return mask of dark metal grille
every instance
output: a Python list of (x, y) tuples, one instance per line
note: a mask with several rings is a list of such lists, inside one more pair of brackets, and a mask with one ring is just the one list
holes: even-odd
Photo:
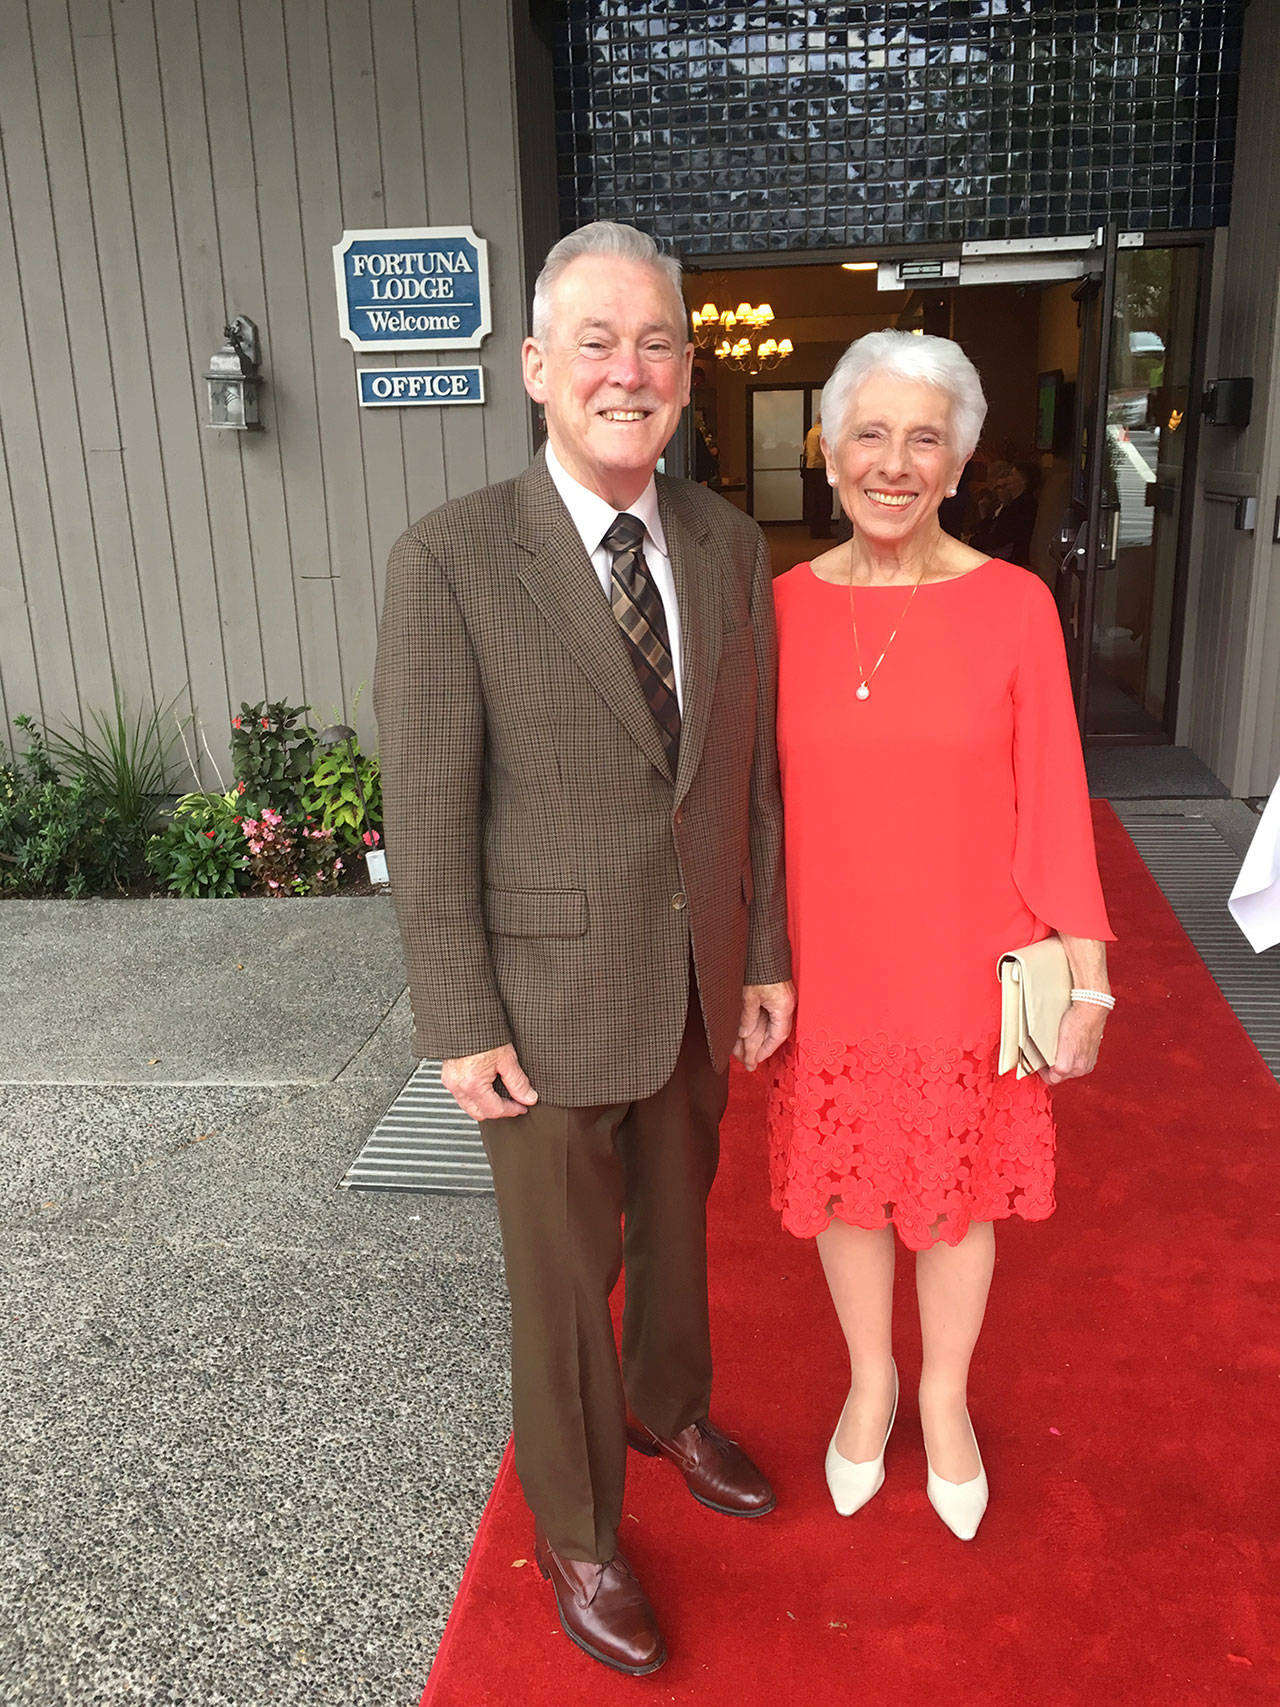
[(1213, 824), (1193, 814), (1143, 816), (1134, 812), (1124, 816), (1125, 827), (1222, 992), (1273, 1073), (1280, 1079), (1280, 947), (1256, 954), (1228, 911), (1227, 902), (1242, 860)]
[(1088, 4), (1073, 0), (881, 0), (879, 4), (715, 6), (674, 1), (560, 0), (556, 7), (556, 84), (562, 220), (566, 228), (600, 217), (634, 222), (685, 254), (1076, 234), (1112, 218), (1130, 229), (1187, 229), (1226, 224), (1229, 204), (1243, 0), (1158, 0)]

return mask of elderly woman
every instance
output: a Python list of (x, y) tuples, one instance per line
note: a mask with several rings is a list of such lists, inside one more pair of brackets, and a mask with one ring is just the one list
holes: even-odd
[[(769, 1112), (774, 1202), (788, 1231), (815, 1239), (849, 1352), (852, 1382), (826, 1456), (827, 1479), (838, 1512), (848, 1516), (877, 1492), (898, 1401), (891, 1324), (896, 1235), (915, 1255), (923, 1356), (919, 1395), (931, 1503), (954, 1534), (971, 1539), (987, 1505), (987, 1481), (967, 1409), (967, 1381), (994, 1267), (994, 1221), (1013, 1215), (1037, 1221), (1053, 1212), (1054, 1134), (1048, 1088), (1093, 1069), (1110, 1001), (1103, 942), (1110, 934), (1096, 866), (1085, 778), (1058, 618), (1049, 590), (1033, 575), (943, 534), (936, 515), (976, 444), (986, 406), (976, 370), (951, 341), (884, 330), (858, 339), (844, 354), (821, 397), (828, 475), (853, 526), (853, 538), (775, 582), (780, 654), (778, 726), (786, 818), (787, 885), (798, 999), (795, 1033), (775, 1065)], [(1000, 953), (1059, 933), (1077, 988), (1044, 1077), (997, 1076)]]

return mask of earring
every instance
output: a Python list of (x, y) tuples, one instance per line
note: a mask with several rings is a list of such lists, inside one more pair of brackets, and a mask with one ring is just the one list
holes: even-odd
[(956, 496), (957, 488), (952, 488), (947, 489), (947, 496)]
[(836, 477), (829, 474), (827, 478), (829, 486), (835, 487), (837, 483)]

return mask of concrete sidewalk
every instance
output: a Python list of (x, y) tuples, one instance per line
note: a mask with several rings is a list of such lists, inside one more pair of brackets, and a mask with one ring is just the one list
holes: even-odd
[(0, 1199), (3, 1209), (0, 1429), (8, 1446), (0, 1535), (0, 1703), (34, 1707), (130, 1702), (185, 1707), (273, 1707), (294, 1702), (414, 1707), (507, 1435), (507, 1314), (493, 1201), (341, 1192), (338, 1181), (414, 1064), (396, 931), (386, 896), (363, 900), (0, 902), (0, 945), (8, 998), (0, 1015)]

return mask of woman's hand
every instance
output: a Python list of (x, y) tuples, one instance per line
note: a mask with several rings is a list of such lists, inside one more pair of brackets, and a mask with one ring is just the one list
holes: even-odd
[(1070, 1079), (1086, 1076), (1095, 1066), (1109, 1010), (1098, 1005), (1076, 1002), (1071, 1005), (1061, 1022), (1055, 1058), (1051, 1066), (1041, 1070), (1040, 1075), (1046, 1084), (1053, 1086)]
[[(1096, 1003), (1073, 1002), (1061, 1022), (1054, 1062), (1039, 1074), (1051, 1087), (1069, 1079), (1086, 1076), (1095, 1067), (1109, 1009)], [(1059, 932), (1071, 971), (1073, 988), (1108, 994), (1110, 990), (1107, 972), (1105, 944), (1098, 940), (1079, 938)]]

